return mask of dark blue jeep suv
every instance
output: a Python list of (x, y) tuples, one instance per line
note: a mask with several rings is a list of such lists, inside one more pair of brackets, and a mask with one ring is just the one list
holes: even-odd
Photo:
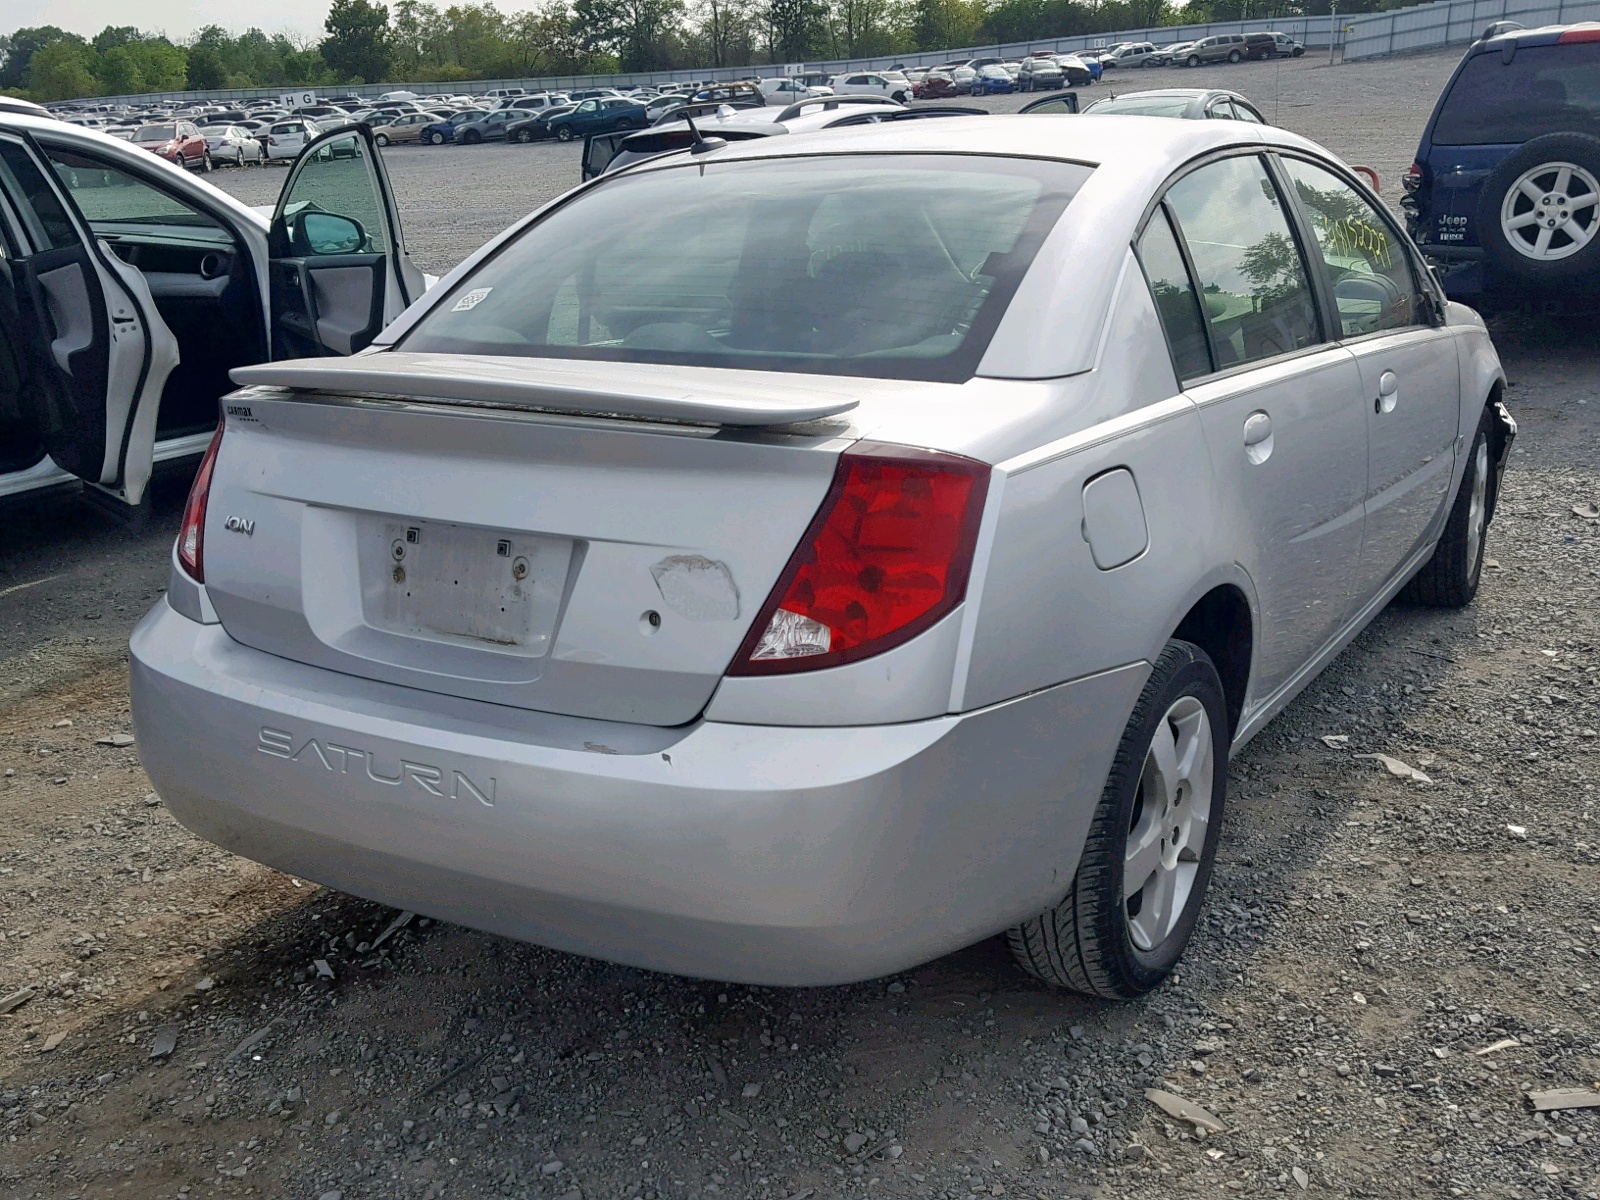
[(1538, 303), (1563, 303), (1600, 294), (1600, 22), (1526, 30), (1494, 26), (1470, 48), (1445, 87), (1424, 130), (1415, 162), (1403, 180), (1409, 232), (1436, 268), (1450, 296), (1465, 299), (1493, 295)]

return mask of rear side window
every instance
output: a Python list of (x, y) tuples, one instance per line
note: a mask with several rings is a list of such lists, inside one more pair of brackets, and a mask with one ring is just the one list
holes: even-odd
[(1212, 369), (1205, 328), (1196, 294), (1164, 207), (1156, 210), (1139, 242), (1138, 251), (1168, 342), (1180, 382), (1209, 374)]
[(1432, 142), (1443, 145), (1480, 145), (1521, 143), (1552, 132), (1577, 132), (1600, 136), (1600, 41), (1520, 47), (1508, 65), (1498, 53), (1482, 53), (1469, 58), (1443, 102), (1433, 131)]
[(1219, 370), (1292, 352), (1320, 341), (1319, 324), (1305, 266), (1275, 186), (1258, 156), (1239, 156), (1206, 164), (1181, 179), (1170, 188), (1166, 200), (1187, 246), (1200, 290), (1213, 356)]
[(954, 381), (970, 378), (1022, 275), (1091, 169), (1075, 164), (994, 157), (849, 155), (686, 165), (619, 175), (526, 229), (427, 313), (400, 345), (406, 351), (528, 356)]

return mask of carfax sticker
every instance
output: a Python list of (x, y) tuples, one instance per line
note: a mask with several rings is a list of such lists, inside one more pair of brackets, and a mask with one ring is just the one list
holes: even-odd
[(486, 298), (494, 288), (486, 287), (471, 290), (461, 296), (453, 306), (451, 311), (468, 311), (474, 308)]

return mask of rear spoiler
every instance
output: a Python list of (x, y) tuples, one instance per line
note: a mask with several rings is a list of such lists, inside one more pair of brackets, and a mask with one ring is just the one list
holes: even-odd
[(803, 396), (762, 396), (742, 384), (720, 384), (697, 378), (691, 395), (676, 390), (671, 374), (652, 368), (657, 385), (647, 389), (625, 384), (606, 387), (602, 363), (542, 360), (501, 356), (386, 352), (343, 358), (315, 358), (283, 361), (233, 368), (230, 376), (238, 385), (286, 388), (301, 392), (328, 392), (427, 403), (636, 418), (695, 424), (743, 426), (789, 425), (840, 414), (858, 407), (858, 398), (808, 389)]

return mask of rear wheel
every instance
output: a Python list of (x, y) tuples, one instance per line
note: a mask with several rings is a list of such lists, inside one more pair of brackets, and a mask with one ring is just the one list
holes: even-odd
[(1403, 599), (1429, 607), (1463, 607), (1473, 600), (1479, 587), (1489, 517), (1494, 497), (1490, 461), (1490, 415), (1486, 410), (1481, 418), (1469, 455), (1467, 469), (1443, 532), (1431, 558), (1405, 588)]
[(1590, 283), (1600, 271), (1600, 138), (1578, 133), (1556, 133), (1533, 139), (1508, 157), (1485, 182), (1475, 221), (1485, 253), (1500, 273), (1528, 284)]
[(1228, 721), (1221, 681), (1208, 654), (1191, 643), (1172, 640), (1162, 650), (1129, 719), (1089, 829), (1071, 888), (1060, 904), (1010, 930), (1006, 939), (1022, 968), (1049, 983), (1105, 998), (1132, 998), (1152, 990), (1174, 969), (1193, 931), (1211, 873), (1223, 815), (1228, 755)]

